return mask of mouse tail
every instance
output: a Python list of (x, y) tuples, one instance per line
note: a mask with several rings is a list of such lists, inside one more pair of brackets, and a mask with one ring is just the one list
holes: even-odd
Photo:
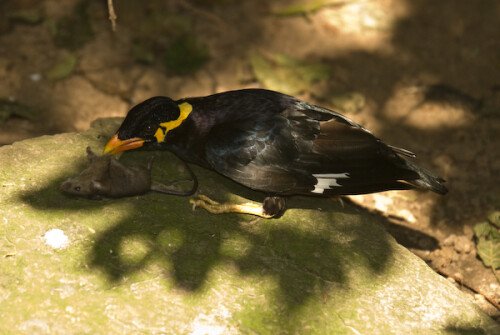
[[(198, 187), (198, 180), (196, 176), (190, 167), (187, 163), (183, 161), (186, 167), (186, 168), (190, 175), (190, 177), (193, 182), (192, 188), (186, 191), (181, 191), (172, 188), (160, 183), (154, 182), (151, 187), (151, 190), (157, 192), (165, 194), (183, 196), (191, 196), (197, 191)], [(174, 185), (179, 182), (185, 181), (190, 179), (182, 179), (177, 181), (170, 183), (170, 186)]]
[(155, 156), (151, 156), (148, 160), (147, 167), (148, 171), (151, 171), (154, 159), (155, 159)]

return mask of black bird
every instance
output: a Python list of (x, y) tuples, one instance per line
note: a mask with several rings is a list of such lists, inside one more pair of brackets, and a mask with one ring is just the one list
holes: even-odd
[(122, 151), (141, 147), (154, 150), (169, 150), (185, 161), (213, 170), (249, 188), (264, 192), (267, 196), (262, 204), (220, 204), (204, 196), (191, 200), (193, 204), (203, 207), (213, 213), (237, 211), (267, 217), (279, 216), (285, 209), (285, 196), (297, 194), (308, 195), (346, 195), (372, 193), (381, 191), (420, 188), (443, 194), (447, 192), (443, 179), (410, 161), (416, 155), (406, 150), (385, 144), (365, 128), (339, 113), (278, 92), (261, 89), (245, 89), (220, 93), (204, 97), (185, 98), (175, 101), (166, 97), (153, 97), (137, 105), (131, 109), (114, 137), (107, 143), (104, 152), (113, 154)]

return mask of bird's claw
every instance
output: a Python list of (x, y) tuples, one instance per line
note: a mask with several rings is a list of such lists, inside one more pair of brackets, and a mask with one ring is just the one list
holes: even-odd
[(202, 194), (200, 194), (195, 197), (192, 198), (191, 197), (189, 201), (192, 206), (193, 211), (197, 208), (195, 207), (200, 207), (205, 209), (211, 212), (207, 207), (218, 206), (220, 205), (220, 203), (213, 200), (206, 196)]
[(255, 215), (264, 218), (269, 218), (274, 217), (266, 214), (265, 214), (263, 209), (262, 204), (254, 203), (237, 204), (231, 203), (220, 203), (211, 199), (204, 195), (200, 194), (195, 197), (196, 198), (192, 198), (188, 201), (192, 204), (194, 210), (198, 207), (202, 208), (213, 214), (230, 213), (238, 213)]

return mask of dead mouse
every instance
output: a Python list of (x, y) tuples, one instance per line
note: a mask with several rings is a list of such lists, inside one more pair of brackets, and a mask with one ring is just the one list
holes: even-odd
[(151, 170), (154, 157), (152, 156), (148, 161), (147, 166), (126, 167), (110, 155), (97, 156), (88, 146), (86, 150), (90, 165), (76, 177), (68, 179), (60, 185), (61, 191), (74, 195), (96, 199), (101, 199), (102, 196), (106, 197), (117, 198), (143, 194), (151, 190), (162, 193), (176, 195), (191, 195), (196, 191), (198, 184), (196, 177), (187, 164), (185, 164), (194, 182), (193, 188), (188, 191), (180, 191), (169, 188), (165, 185), (156, 183), (152, 187), (151, 176)]
[(113, 157), (109, 155), (105, 155), (99, 156), (92, 152), (91, 148), (87, 147), (87, 156), (91, 165), (81, 172), (79, 176), (69, 179), (62, 183), (61, 190), (70, 194), (97, 199), (103, 196), (116, 198), (142, 194), (145, 193), (151, 189), (151, 181), (150, 174), (153, 157), (148, 161), (148, 166), (127, 167), (120, 163)]

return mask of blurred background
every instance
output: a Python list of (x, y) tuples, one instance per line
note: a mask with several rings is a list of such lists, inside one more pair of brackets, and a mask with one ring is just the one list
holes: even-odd
[[(500, 312), (483, 297), (500, 302), (500, 285), (491, 267), (500, 267), (500, 243), (494, 232), (485, 237), (477, 233), (477, 223), (486, 222), (496, 231), (500, 225), (490, 214), (500, 210), (500, 15), (500, 2), (493, 0), (282, 0), (278, 1), (196, 0), (113, 0), (0, 0), (0, 146), (40, 135), (87, 130), (94, 119), (105, 117), (123, 117), (132, 106), (152, 96), (161, 95), (176, 99), (250, 87), (258, 87), (277, 90), (341, 112), (368, 128), (385, 142), (416, 152), (418, 163), (447, 179), (450, 192), (444, 197), (417, 191), (393, 192), (351, 197), (351, 201), (379, 216), (396, 239), (425, 260), (432, 267), (469, 292), (485, 311), (497, 319)], [(482, 238), (489, 243), (490, 264), (475, 246)], [(116, 14), (116, 30), (110, 20), (110, 1)]]

